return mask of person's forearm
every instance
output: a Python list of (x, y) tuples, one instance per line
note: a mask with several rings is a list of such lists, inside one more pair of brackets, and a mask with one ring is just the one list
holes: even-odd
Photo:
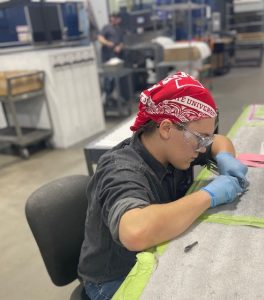
[(99, 34), (98, 39), (99, 41), (102, 45), (110, 47), (113, 46), (113, 43), (105, 38), (104, 36), (100, 35)]
[(230, 139), (222, 135), (215, 134), (214, 139), (211, 149), (212, 155), (214, 157), (220, 152), (228, 152), (234, 155), (235, 156), (236, 154), (235, 149)]
[(118, 47), (121, 49), (125, 48), (124, 47), (124, 43), (120, 42), (122, 43), (118, 44)]
[(210, 198), (209, 194), (203, 191), (198, 191), (173, 202), (165, 204), (158, 204), (150, 205), (144, 208), (133, 209), (124, 214), (121, 219), (119, 229), (119, 237), (122, 244), (128, 249), (132, 251), (141, 251), (153, 246), (172, 239), (176, 237), (186, 230), (202, 213), (210, 207)]

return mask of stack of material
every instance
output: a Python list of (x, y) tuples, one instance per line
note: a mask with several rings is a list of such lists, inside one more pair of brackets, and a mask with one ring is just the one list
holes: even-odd
[(206, 43), (202, 42), (194, 41), (190, 41), (192, 42), (177, 42), (170, 46), (166, 46), (164, 49), (164, 61), (190, 61), (203, 60), (207, 58), (211, 55), (211, 51), (209, 47)]
[[(43, 88), (43, 78), (41, 77), (33, 71), (3, 71), (5, 72), (0, 72), (0, 96), (15, 96), (21, 94), (35, 91), (39, 90)], [(8, 80), (10, 83), (10, 91), (8, 85), (8, 84)]]
[(245, 33), (238, 33), (237, 36), (237, 40), (239, 41), (243, 41), (260, 42), (264, 42), (264, 32), (247, 32)]
[(160, 68), (164, 67), (170, 68), (170, 72), (173, 73), (177, 70), (185, 71), (190, 74), (194, 77), (202, 81), (205, 86), (210, 89), (212, 87), (211, 74), (212, 73), (210, 61), (211, 57), (211, 50), (208, 44), (204, 42), (198, 41), (174, 41), (167, 37), (158, 37), (151, 41), (160, 44), (163, 48), (163, 62), (159, 66)]
[(176, 41), (176, 42), (169, 38), (165, 37), (158, 37), (155, 39), (151, 41), (158, 43), (163, 47), (164, 51), (164, 61), (176, 61), (178, 62), (203, 60), (207, 58), (211, 55), (211, 51), (209, 46), (205, 42), (195, 41)]

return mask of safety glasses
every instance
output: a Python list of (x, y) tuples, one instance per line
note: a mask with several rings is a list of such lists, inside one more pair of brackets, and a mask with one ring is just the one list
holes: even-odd
[(200, 151), (202, 148), (206, 148), (207, 147), (213, 143), (214, 134), (210, 135), (203, 135), (199, 133), (187, 129), (186, 125), (184, 124), (176, 123), (178, 124), (175, 124), (177, 128), (183, 130), (184, 136), (187, 142), (191, 142), (189, 141), (194, 138), (196, 141), (197, 145), (194, 150), (196, 151)]

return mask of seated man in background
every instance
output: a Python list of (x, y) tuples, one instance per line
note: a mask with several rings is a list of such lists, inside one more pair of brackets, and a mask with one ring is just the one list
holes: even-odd
[[(92, 299), (110, 299), (126, 277), (136, 261), (136, 253), (175, 238), (189, 228), (196, 219), (209, 208), (234, 201), (244, 190), (243, 184), (246, 180), (247, 167), (240, 163), (235, 157), (235, 150), (231, 141), (226, 137), (219, 135), (214, 135), (216, 114), (216, 105), (210, 93), (201, 83), (185, 73), (179, 72), (168, 77), (141, 93), (138, 114), (131, 129), (134, 133), (132, 137), (125, 140), (106, 153), (101, 157), (94, 175), (88, 185), (87, 192), (90, 198), (85, 226), (85, 236), (81, 251), (78, 272), (83, 281), (87, 295)], [(192, 166), (206, 164), (209, 158), (216, 160), (221, 175), (216, 178), (205, 187), (188, 195), (184, 195), (190, 185), (189, 176)]]

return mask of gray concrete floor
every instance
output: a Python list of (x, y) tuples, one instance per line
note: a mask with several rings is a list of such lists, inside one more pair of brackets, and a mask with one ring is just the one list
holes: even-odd
[[(13, 162), (9, 161), (0, 168), (0, 209), (1, 213), (0, 222), (0, 280), (1, 284), (0, 299), (11, 300), (48, 300), (60, 300), (69, 299), (70, 294), (77, 282), (65, 287), (55, 287), (51, 282), (46, 271), (35, 242), (26, 221), (24, 210), (26, 200), (31, 193), (40, 186), (56, 178), (73, 174), (88, 174), (83, 153), (84, 142), (80, 144), (67, 150), (43, 150), (31, 156), (29, 160), (24, 161), (16, 158)], [(219, 107), (220, 113), (220, 133), (226, 134), (242, 111), (244, 105), (255, 103), (264, 103), (263, 87), (264, 83), (264, 67), (259, 68), (246, 68), (232, 69), (230, 73), (214, 78), (213, 94)], [(115, 121), (111, 120), (107, 122), (108, 129), (121, 119)]]

